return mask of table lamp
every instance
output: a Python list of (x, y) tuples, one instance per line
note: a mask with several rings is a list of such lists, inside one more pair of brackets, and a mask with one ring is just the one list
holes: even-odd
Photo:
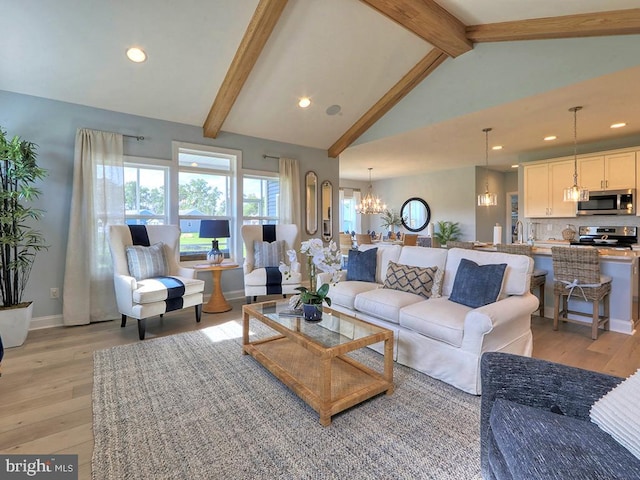
[(218, 249), (218, 238), (230, 238), (229, 224), (229, 220), (201, 220), (200, 225), (199, 238), (213, 238), (212, 243), (212, 249), (207, 254), (207, 261), (211, 264), (221, 264), (224, 258), (224, 254)]

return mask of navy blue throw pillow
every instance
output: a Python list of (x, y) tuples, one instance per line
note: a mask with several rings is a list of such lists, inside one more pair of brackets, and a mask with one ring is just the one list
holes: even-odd
[(347, 281), (358, 281), (375, 282), (375, 277), (377, 261), (377, 247), (365, 251), (349, 250), (347, 273)]
[(495, 302), (497, 300), (500, 293), (507, 264), (495, 264), (479, 265), (472, 261), (463, 258), (460, 262), (454, 281), (454, 283), (449, 300), (469, 307), (476, 308)]

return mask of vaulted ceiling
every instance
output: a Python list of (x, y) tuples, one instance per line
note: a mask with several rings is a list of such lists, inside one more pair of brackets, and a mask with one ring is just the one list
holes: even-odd
[[(584, 78), (567, 91), (560, 88), (518, 100), (505, 95), (504, 104), (490, 108), (472, 109), (445, 120), (362, 141), (365, 133), (417, 87), (429, 88), (429, 76), (463, 59), (485, 42), (515, 42), (545, 39), (640, 34), (640, 11), (637, 0), (540, 0), (530, 1), (488, 0), (189, 0), (180, 2), (73, 0), (23, 0), (4, 5), (0, 24), (4, 40), (0, 46), (0, 89), (202, 127), (205, 136), (214, 137), (225, 131), (319, 148), (341, 158), (341, 177), (366, 179), (366, 166), (379, 167), (385, 177), (465, 164), (481, 163), (484, 140), (480, 130), (503, 119), (504, 134), (499, 142), (510, 146), (495, 159), (504, 166), (524, 152), (536, 148), (533, 137), (554, 128), (553, 124), (569, 125), (566, 110), (576, 102), (588, 101), (613, 117), (624, 116), (630, 127), (622, 134), (640, 133), (639, 96), (633, 89), (640, 79), (639, 68), (629, 68), (598, 79)], [(132, 44), (145, 49), (148, 61), (133, 65), (123, 54)], [(586, 118), (582, 140), (602, 139), (592, 121), (605, 112)], [(296, 106), (299, 97), (309, 96), (312, 105), (305, 110)], [(473, 78), (448, 78), (449, 83), (473, 82)], [(526, 111), (520, 122), (504, 121)], [(401, 152), (403, 162), (388, 163)]]

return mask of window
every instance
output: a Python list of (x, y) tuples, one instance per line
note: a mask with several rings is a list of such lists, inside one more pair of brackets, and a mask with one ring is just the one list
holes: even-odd
[(125, 207), (125, 223), (132, 225), (155, 225), (168, 223), (167, 198), (168, 168), (137, 163), (135, 157), (125, 157), (124, 172)]
[[(178, 207), (178, 218), (181, 230), (180, 253), (183, 260), (202, 259), (211, 248), (212, 239), (199, 237), (200, 219), (227, 219), (230, 223), (230, 231), (235, 232), (234, 198), (236, 189), (236, 165), (239, 152), (218, 148), (174, 143), (174, 154), (177, 158), (178, 167), (176, 199)], [(234, 250), (232, 240), (228, 238), (219, 238), (219, 249), (224, 252), (226, 257), (232, 256)]]
[(340, 204), (339, 219), (340, 231), (345, 232), (360, 232), (361, 230), (360, 219), (356, 213), (356, 206), (360, 201), (360, 190), (344, 189), (339, 189), (339, 198)]
[(246, 173), (243, 178), (243, 224), (277, 224), (279, 215), (278, 206), (280, 188), (279, 177), (275, 174), (267, 174), (262, 172), (259, 174), (254, 174)]

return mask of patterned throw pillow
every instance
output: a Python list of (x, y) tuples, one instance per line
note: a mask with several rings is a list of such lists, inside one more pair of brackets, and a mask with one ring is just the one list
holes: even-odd
[(438, 268), (437, 266), (424, 268), (395, 263), (389, 260), (384, 286), (386, 288), (417, 294), (426, 298), (430, 298), (432, 294), (432, 289)]
[(441, 296), (443, 279), (444, 277), (444, 269), (438, 269), (435, 274), (432, 286), (431, 293), (431, 298), (440, 298)]
[(134, 277), (137, 281), (149, 278), (162, 276), (166, 276), (169, 271), (168, 263), (165, 255), (163, 242), (160, 242), (148, 247), (144, 246), (134, 245), (126, 247), (126, 253), (129, 271), (130, 275)]
[(462, 258), (457, 270), (451, 294), (448, 300), (473, 308), (477, 308), (495, 302), (498, 298), (502, 287), (505, 271), (507, 264), (495, 264), (479, 265), (469, 259)]
[(285, 242), (281, 240), (279, 241), (270, 242), (258, 241), (254, 241), (254, 268), (278, 267), (281, 261), (284, 261)]

